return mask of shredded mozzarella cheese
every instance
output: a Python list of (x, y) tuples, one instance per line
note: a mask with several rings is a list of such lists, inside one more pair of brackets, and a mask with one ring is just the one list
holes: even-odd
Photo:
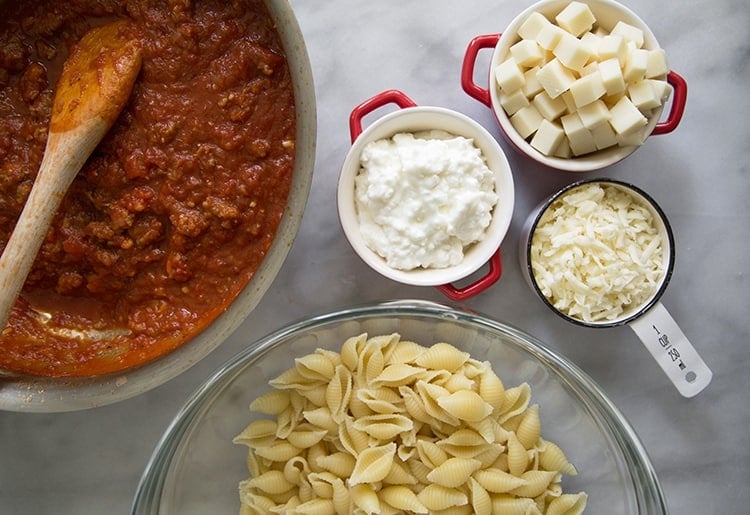
[(615, 186), (590, 183), (573, 189), (556, 199), (543, 213), (532, 236), (530, 261), (534, 278), (542, 293), (556, 309), (573, 318), (588, 322), (614, 321), (628, 310), (639, 307), (648, 301), (658, 288), (664, 276), (664, 245), (651, 212), (625, 191)]

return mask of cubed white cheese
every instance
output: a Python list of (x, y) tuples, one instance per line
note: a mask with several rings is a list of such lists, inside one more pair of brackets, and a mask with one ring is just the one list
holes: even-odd
[(553, 152), (553, 156), (561, 158), (566, 159), (573, 157), (573, 153), (570, 147), (567, 137), (564, 137), (561, 141), (558, 146)]
[(577, 112), (584, 126), (585, 127), (590, 130), (599, 125), (610, 120), (611, 116), (611, 112), (610, 111), (602, 100), (597, 100), (578, 109)]
[[(644, 80), (630, 84), (627, 89), (628, 95), (633, 104), (643, 113), (644, 113), (662, 105), (662, 99), (659, 92), (652, 84), (650, 79), (644, 79)], [(653, 81), (657, 83), (662, 81)]]
[(509, 57), (495, 68), (495, 78), (498, 85), (502, 90), (511, 93), (521, 87), (525, 81), (523, 72), (513, 57)]
[(660, 78), (665, 76), (669, 72), (669, 68), (665, 50), (660, 48), (654, 50), (650, 50), (648, 56), (648, 62), (645, 77), (648, 78)]
[(635, 48), (628, 53), (623, 71), (623, 76), (626, 82), (634, 82), (642, 80), (645, 76), (648, 65), (649, 56), (647, 50)]
[(530, 142), (531, 146), (540, 152), (546, 155), (551, 155), (565, 137), (565, 133), (559, 122), (554, 122), (544, 119), (536, 132)]
[(626, 134), (634, 130), (647, 124), (647, 119), (630, 100), (627, 96), (623, 96), (610, 110), (611, 117), (609, 121), (617, 134)]
[(556, 58), (550, 61), (540, 68), (537, 78), (539, 82), (544, 89), (552, 98), (556, 98), (565, 91), (569, 89), (570, 85), (577, 79), (569, 69), (568, 69)]
[(572, 153), (577, 156), (589, 153), (597, 150), (592, 134), (583, 124), (577, 112), (562, 116), (560, 120), (569, 143)]
[(524, 72), (524, 78), (525, 82), (521, 89), (524, 95), (528, 98), (532, 98), (538, 93), (543, 90), (541, 85), (538, 80), (537, 75), (540, 69), (540, 66), (535, 66)]
[(561, 97), (551, 98), (546, 91), (542, 91), (533, 98), (533, 103), (542, 116), (549, 121), (555, 120), (566, 112), (566, 105)]
[(585, 45), (576, 37), (566, 32), (562, 34), (558, 42), (553, 49), (553, 53), (560, 61), (566, 67), (580, 72), (592, 55)]
[(536, 40), (541, 47), (547, 50), (553, 50), (562, 37), (566, 32), (556, 25), (550, 23), (550, 24), (542, 27), (536, 38)]
[(617, 58), (621, 65), (624, 64), (627, 57), (627, 46), (626, 41), (622, 36), (609, 34), (602, 37), (599, 44), (598, 51), (598, 57), (600, 61), (603, 61), (612, 58)]
[(627, 40), (632, 41), (639, 50), (643, 46), (644, 40), (644, 34), (642, 30), (623, 21), (618, 21), (611, 31), (611, 34), (620, 36)]
[(555, 21), (566, 31), (577, 37), (592, 29), (596, 19), (593, 13), (587, 4), (580, 2), (572, 1), (555, 17)]
[(529, 105), (529, 101), (522, 89), (518, 89), (510, 93), (501, 90), (498, 95), (498, 98), (504, 110), (509, 116), (515, 114), (520, 109)]
[(513, 57), (518, 65), (522, 67), (532, 67), (542, 63), (544, 61), (545, 53), (535, 40), (523, 39), (510, 47), (511, 56)]
[(599, 52), (599, 46), (601, 43), (601, 37), (595, 33), (590, 31), (583, 34), (580, 38), (581, 42), (593, 56), (598, 56)]
[(545, 16), (534, 10), (519, 27), (518, 32), (519, 36), (524, 39), (536, 40), (542, 28), (552, 24)]
[(615, 57), (613, 57), (600, 62), (599, 63), (599, 70), (607, 95), (612, 95), (619, 94), (625, 91), (626, 86), (619, 60)]
[(618, 142), (616, 133), (610, 124), (606, 123), (601, 123), (590, 129), (590, 130), (596, 146), (598, 150), (605, 149), (617, 145)]
[(539, 112), (533, 104), (531, 104), (518, 110), (515, 114), (510, 117), (510, 122), (522, 138), (526, 138), (536, 132), (544, 119), (544, 118)]
[(583, 76), (570, 85), (570, 91), (574, 100), (576, 107), (580, 108), (591, 103), (605, 95), (606, 91), (601, 74), (596, 72), (591, 74)]

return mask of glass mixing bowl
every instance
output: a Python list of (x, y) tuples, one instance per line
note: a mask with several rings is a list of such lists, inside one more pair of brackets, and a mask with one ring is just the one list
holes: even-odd
[(404, 338), (426, 345), (446, 340), (478, 359), (489, 361), (507, 388), (527, 381), (531, 388), (532, 403), (539, 403), (543, 437), (559, 444), (578, 471), (578, 475), (564, 477), (562, 485), (567, 492), (587, 491), (588, 497), (587, 513), (630, 514), (666, 514), (667, 508), (659, 483), (644, 447), (628, 422), (597, 385), (579, 368), (562, 356), (546, 348), (542, 342), (519, 330), (481, 315), (423, 301), (395, 301), (349, 308), (309, 318), (289, 325), (250, 345), (219, 369), (189, 398), (157, 445), (139, 484), (132, 508), (132, 514), (173, 514), (237, 513), (239, 509), (238, 482), (248, 476), (245, 460), (247, 449), (231, 442), (256, 416), (248, 411), (250, 402), (270, 389), (268, 381), (293, 365), (293, 360), (321, 348), (339, 351), (345, 338), (365, 332), (372, 336), (397, 332)]

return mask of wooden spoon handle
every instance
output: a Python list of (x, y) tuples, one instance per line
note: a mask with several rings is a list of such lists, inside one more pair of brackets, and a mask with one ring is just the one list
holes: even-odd
[(108, 129), (108, 124), (99, 118), (80, 125), (70, 131), (63, 133), (50, 133), (42, 162), (36, 179), (29, 196), (15, 227), (0, 258), (0, 327), (4, 327), (7, 322), (10, 312), (23, 286), (52, 220), (70, 184), (91, 153)]

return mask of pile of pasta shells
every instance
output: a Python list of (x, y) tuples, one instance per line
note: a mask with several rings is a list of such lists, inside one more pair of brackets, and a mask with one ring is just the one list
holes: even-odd
[(542, 438), (538, 404), (530, 404), (531, 391), (527, 382), (507, 389), (488, 363), (479, 361), (447, 342), (426, 346), (402, 339), (398, 334), (372, 336), (362, 334), (346, 339), (339, 352), (321, 349), (295, 360), (294, 366), (269, 382), (274, 389), (251, 402), (250, 410), (270, 416), (252, 421), (233, 441), (248, 446), (247, 465), (251, 477), (240, 482), (240, 514), (425, 514), (429, 513), (578, 514), (585, 509), (587, 493), (564, 493), (561, 477), (578, 473), (558, 445)]

